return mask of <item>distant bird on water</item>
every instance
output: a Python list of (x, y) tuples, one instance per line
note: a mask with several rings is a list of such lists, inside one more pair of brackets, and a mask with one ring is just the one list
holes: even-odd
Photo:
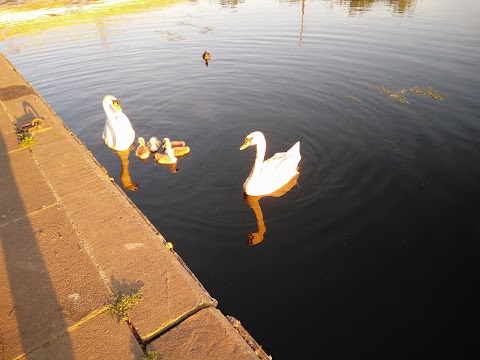
[(203, 60), (204, 59), (206, 66), (208, 66), (208, 62), (211, 58), (211, 54), (207, 51), (205, 51), (202, 56)]

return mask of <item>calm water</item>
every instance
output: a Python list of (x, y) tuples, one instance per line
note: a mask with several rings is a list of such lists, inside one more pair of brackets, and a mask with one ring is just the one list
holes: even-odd
[[(10, 36), (4, 27), (0, 49), (20, 71), (108, 171), (181, 256), (215, 299), (223, 313), (235, 316), (274, 359), (430, 358), (448, 353), (462, 359), (474, 346), (479, 285), (480, 195), (480, 103), (480, 4), (477, 0), (360, 1), (338, 0), (283, 1), (275, 0), (211, 1), (186, 2), (117, 15), (113, 12), (99, 12), (91, 21), (77, 20), (69, 26)], [(257, 231), (257, 219), (241, 188), (253, 164), (255, 148), (238, 151), (247, 133), (262, 130), (267, 138), (267, 157), (284, 150), (300, 139), (302, 156), (300, 175), (292, 189), (281, 197), (265, 197), (259, 201), (266, 228), (264, 240), (248, 247), (245, 234)], [(107, 149), (101, 137), (105, 119), (101, 101), (106, 93), (118, 97), (138, 136), (185, 140), (193, 151), (178, 162), (176, 174), (152, 161), (141, 162), (131, 153), (122, 175), (121, 156)], [(407, 91), (415, 87), (443, 95), (443, 101), (421, 93)], [(207, 48), (213, 54), (208, 68), (200, 57)], [(403, 88), (406, 102), (392, 96)], [(138, 191), (128, 191), (130, 182), (138, 182)]]

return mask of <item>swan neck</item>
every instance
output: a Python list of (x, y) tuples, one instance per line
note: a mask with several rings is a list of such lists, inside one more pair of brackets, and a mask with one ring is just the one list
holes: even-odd
[(112, 111), (112, 107), (109, 103), (109, 101), (104, 101), (103, 104), (104, 110), (107, 115), (108, 118), (116, 118), (116, 114)]
[(265, 141), (261, 141), (256, 145), (257, 147), (256, 152), (256, 156), (253, 169), (252, 168), (252, 173), (260, 172), (263, 164), (266, 151), (266, 145)]

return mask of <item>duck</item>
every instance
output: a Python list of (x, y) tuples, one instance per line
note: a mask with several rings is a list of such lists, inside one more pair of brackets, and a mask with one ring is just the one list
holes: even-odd
[(208, 66), (208, 62), (211, 58), (211, 55), (207, 50), (203, 53), (202, 58), (204, 59), (206, 66)]
[(177, 162), (177, 158), (175, 156), (172, 147), (168, 144), (164, 154), (157, 152), (154, 155), (154, 159), (157, 163), (162, 164), (174, 164)]
[(135, 141), (135, 132), (128, 117), (124, 113), (117, 98), (112, 95), (106, 95), (103, 100), (103, 107), (107, 116), (103, 132), (102, 137), (106, 145), (113, 150), (122, 151), (129, 149)]
[(169, 140), (171, 145), (173, 147), (171, 148), (177, 147), (181, 147), (186, 145), (185, 141), (180, 141), (170, 140), (168, 138), (164, 138), (163, 140), (163, 144), (165, 144), (166, 140)]
[(148, 159), (151, 153), (150, 149), (145, 145), (145, 141), (143, 137), (139, 137), (137, 141), (138, 141), (139, 145), (136, 149), (135, 155), (139, 158), (143, 160)]
[(240, 151), (252, 145), (256, 145), (256, 156), (254, 164), (250, 174), (243, 184), (243, 188), (244, 194), (252, 196), (258, 196), (267, 195), (277, 190), (289, 182), (295, 176), (299, 174), (298, 169), (299, 163), (301, 159), (300, 148), (300, 141), (298, 141), (289, 149), (285, 152), (276, 153), (270, 158), (264, 161), (266, 150), (266, 140), (264, 134), (259, 131), (253, 131), (245, 137), (244, 144), (240, 147)]
[[(182, 156), (188, 154), (190, 151), (190, 147), (183, 145), (185, 146), (178, 146), (174, 147), (172, 146), (170, 141), (168, 138), (164, 138), (163, 141), (163, 147), (164, 151), (166, 150), (169, 145), (173, 150), (174, 155), (177, 156)], [(185, 143), (183, 142), (182, 142), (183, 144)]]
[(159, 149), (161, 145), (161, 143), (159, 139), (156, 137), (154, 136), (150, 138), (146, 145), (152, 153), (153, 152), (157, 152)]

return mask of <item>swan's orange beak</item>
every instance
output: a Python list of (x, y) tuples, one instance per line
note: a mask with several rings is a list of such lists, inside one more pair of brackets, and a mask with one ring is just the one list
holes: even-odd
[(242, 150), (250, 146), (250, 139), (245, 139), (245, 140), (244, 144), (240, 147), (240, 150)]
[(113, 100), (112, 103), (112, 105), (116, 108), (121, 111), (122, 109), (118, 100)]

